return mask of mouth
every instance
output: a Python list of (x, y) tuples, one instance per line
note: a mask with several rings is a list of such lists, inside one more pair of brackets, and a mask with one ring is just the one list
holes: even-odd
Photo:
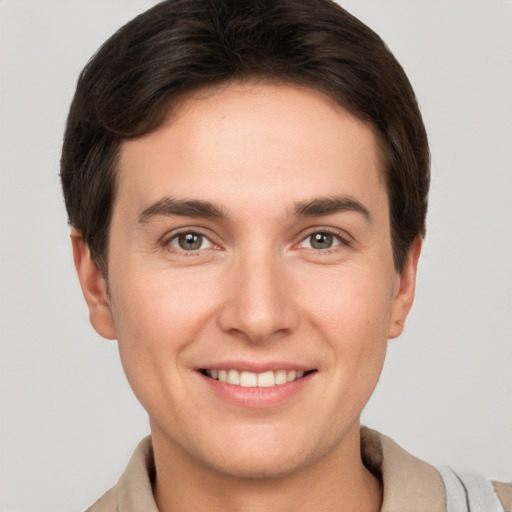
[(299, 380), (316, 370), (303, 371), (289, 370), (284, 369), (276, 370), (270, 370), (259, 373), (249, 371), (233, 369), (201, 369), (200, 372), (205, 376), (220, 382), (247, 388), (268, 388), (280, 386)]

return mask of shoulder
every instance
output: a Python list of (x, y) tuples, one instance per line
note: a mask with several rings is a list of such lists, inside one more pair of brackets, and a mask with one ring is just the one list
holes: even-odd
[(89, 508), (86, 512), (139, 512), (142, 510), (145, 512), (158, 512), (153, 496), (152, 487), (155, 472), (153, 452), (151, 438), (149, 435), (138, 445), (130, 459), (128, 465), (115, 486), (107, 492)]
[(500, 500), (505, 512), (512, 512), (512, 482), (506, 483), (493, 481), (492, 484), (497, 495)]
[(384, 490), (384, 499), (381, 512), (439, 512), (467, 510), (483, 510), (487, 512), (512, 512), (512, 483), (493, 482), (481, 476), (467, 472), (456, 472), (447, 467), (437, 468), (415, 457), (396, 444), (392, 439), (377, 432), (363, 427), (361, 431), (361, 449), (363, 461), (369, 470), (381, 478)]
[(108, 491), (90, 507), (85, 512), (118, 512), (117, 503), (117, 494), (116, 487), (114, 487)]
[(445, 466), (439, 468), (440, 473), (445, 487), (447, 506), (447, 510), (462, 511), (470, 511), (472, 510), (490, 512), (512, 512), (512, 507), (511, 503), (512, 485), (508, 484), (493, 482), (486, 478), (478, 474), (466, 471), (456, 471), (449, 467)]

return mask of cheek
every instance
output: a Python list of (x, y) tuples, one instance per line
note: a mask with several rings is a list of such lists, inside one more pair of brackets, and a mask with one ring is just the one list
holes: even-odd
[[(384, 279), (383, 275), (350, 273), (346, 272), (326, 279), (317, 279), (307, 287), (308, 293), (302, 292), (303, 307), (314, 330), (321, 333), (322, 337), (328, 343), (330, 358), (326, 363), (334, 372), (339, 386), (357, 402), (363, 402), (368, 398), (377, 382), (383, 366), (387, 345), (394, 287), (392, 279)], [(339, 399), (347, 399), (346, 395)]]
[(367, 344), (378, 340), (382, 336), (387, 339), (387, 334), (392, 310), (394, 286), (394, 280), (381, 272), (370, 272), (367, 268), (360, 272), (344, 270), (339, 272), (323, 275), (319, 273), (315, 274), (314, 278), (303, 276), (300, 295), (303, 309), (309, 316), (318, 329), (328, 330), (334, 335), (338, 332), (341, 339), (359, 344)]
[(125, 339), (138, 339), (146, 344), (155, 344), (171, 339), (180, 339), (188, 331), (192, 332), (202, 324), (201, 320), (211, 312), (215, 301), (215, 295), (212, 285), (208, 287), (199, 280), (179, 273), (156, 270), (139, 275), (132, 273), (130, 279), (124, 279), (120, 276), (117, 286), (113, 285), (113, 311), (120, 338)]
[(200, 336), (200, 332), (211, 320), (215, 306), (213, 293), (196, 282), (191, 285), (187, 279), (156, 272), (138, 276), (132, 273), (130, 280), (119, 280), (112, 283), (112, 308), (121, 359), (127, 377), (135, 393), (143, 403), (147, 401), (142, 395), (149, 392), (151, 386), (155, 392), (158, 388), (164, 389), (171, 384), (179, 382), (177, 378), (183, 370), (183, 360), (189, 346)]

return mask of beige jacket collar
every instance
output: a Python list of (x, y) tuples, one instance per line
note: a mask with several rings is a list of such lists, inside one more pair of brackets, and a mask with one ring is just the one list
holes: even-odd
[(377, 432), (363, 427), (361, 431), (361, 449), (363, 461), (368, 468), (376, 475), (381, 475), (383, 483), (383, 504), (380, 512), (446, 512), (446, 501), (444, 485), (438, 471), (431, 465), (411, 455), (395, 443), (392, 439)]

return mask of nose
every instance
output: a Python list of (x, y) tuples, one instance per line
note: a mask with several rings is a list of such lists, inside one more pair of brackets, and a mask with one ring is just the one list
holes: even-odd
[(295, 297), (293, 282), (285, 267), (285, 263), (277, 255), (273, 255), (270, 250), (264, 255), (261, 251), (257, 254), (239, 258), (228, 271), (229, 275), (225, 281), (226, 297), (222, 304), (218, 318), (220, 329), (243, 338), (252, 343), (261, 343), (287, 335), (296, 329), (299, 319)]

